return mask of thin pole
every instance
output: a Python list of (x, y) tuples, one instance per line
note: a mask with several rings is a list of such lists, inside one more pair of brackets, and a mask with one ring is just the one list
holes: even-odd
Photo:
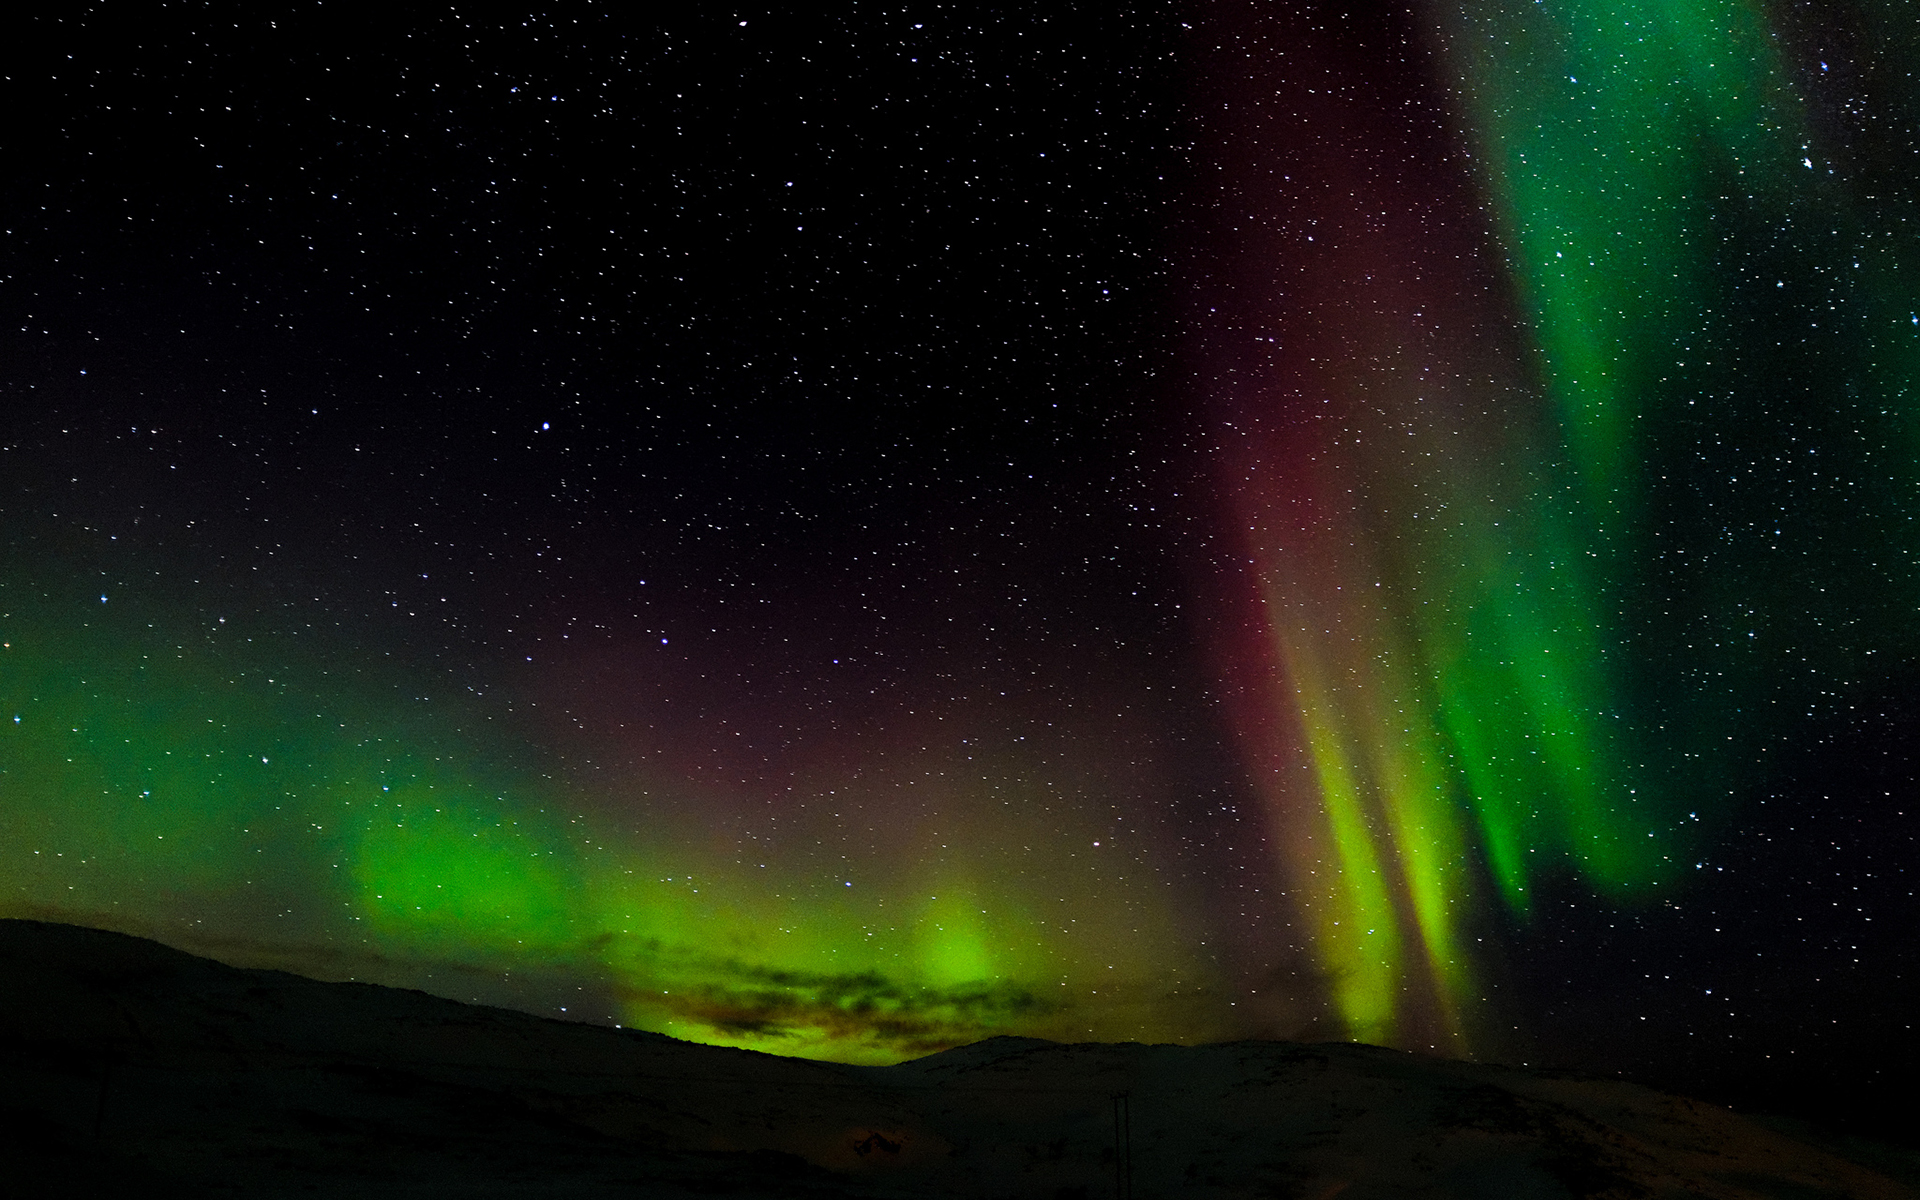
[(1130, 1133), (1130, 1097), (1128, 1092), (1112, 1094), (1115, 1137), (1115, 1200), (1132, 1200), (1132, 1179)]
[(114, 1057), (110, 1052), (102, 1056), (102, 1063), (94, 1126), (94, 1137), (97, 1141), (102, 1136), (114, 1061)]

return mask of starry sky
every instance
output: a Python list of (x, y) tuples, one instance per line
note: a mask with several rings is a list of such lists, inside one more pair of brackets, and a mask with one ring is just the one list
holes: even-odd
[(1920, 696), (1920, 283), (1917, 42), (1892, 5), (1564, 0), (1328, 5), (1197, 1), (1183, 5), (836, 4), (781, 8), (398, 9), (373, 22), (330, 5), (66, 5), (21, 20), (0, 57), (9, 122), (0, 223), (0, 913), (107, 925), (226, 958), (784, 1053), (882, 1063), (1003, 1032), (1081, 1040), (1355, 1039), (1441, 1053), (1622, 1071), (1688, 1090), (1868, 1119), (1913, 1062), (1915, 788)]

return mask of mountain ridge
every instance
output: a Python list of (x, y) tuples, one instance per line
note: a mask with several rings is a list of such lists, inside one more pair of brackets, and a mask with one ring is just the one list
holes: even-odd
[(678, 1041), (662, 1034), (576, 1023), (363, 983), (324, 983), (285, 972), (232, 967), (131, 935), (37, 921), (0, 920), (1, 1148), (39, 1195), (86, 1195), (138, 1186), (144, 1195), (1012, 1197), (1404, 1197), (1914, 1197), (1912, 1156), (1886, 1146), (1848, 1154), (1802, 1130), (1607, 1077), (1458, 1062), (1361, 1045), (1242, 1042), (1203, 1046), (1077, 1044), (1001, 1036), (888, 1067), (848, 1066)]

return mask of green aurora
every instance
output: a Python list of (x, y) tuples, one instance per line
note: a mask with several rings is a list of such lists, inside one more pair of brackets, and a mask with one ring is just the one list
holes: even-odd
[[(1196, 274), (1211, 306), (1176, 400), (1210, 444), (1215, 524), (1190, 540), (1229, 548), (1237, 575), (1200, 586), (1180, 637), (1213, 644), (1215, 695), (1181, 695), (1064, 635), (1030, 675), (1076, 676), (1055, 691), (963, 686), (929, 667), (921, 691), (793, 728), (833, 733), (747, 762), (738, 725), (792, 700), (750, 695), (700, 725), (595, 723), (596, 692), (692, 694), (731, 652), (719, 630), (704, 662), (634, 635), (552, 662), (463, 660), (442, 641), (293, 625), (261, 600), (221, 615), (104, 531), (133, 509), (87, 526), (10, 511), (0, 585), (0, 912), (120, 927), (234, 961), (387, 982), (780, 1053), (882, 1063), (996, 1034), (1194, 1042), (1236, 1036), (1324, 1036), (1498, 1054), (1516, 1020), (1494, 996), (1505, 932), (1534, 928), (1551, 888), (1631, 911), (1673, 897), (1779, 743), (1920, 654), (1920, 421), (1920, 264), (1910, 150), (1857, 120), (1804, 30), (1765, 6), (1707, 1), (1468, 3), (1418, 8), (1426, 60), (1386, 64), (1298, 13), (1207, 8), (1187, 53), (1233, 100), (1194, 117), (1210, 139), (1198, 207), (1261, 215), (1219, 223)], [(1901, 69), (1920, 54), (1902, 9), (1864, 4), (1848, 94), (1901, 129), (1920, 125), (1920, 93)], [(1220, 721), (1258, 819), (1212, 793), (1167, 729)], [(1375, 101), (1410, 95), (1441, 114), (1424, 134)], [(442, 602), (484, 626), (497, 599), (477, 583)], [(906, 599), (896, 625), (952, 623)]]
[[(594, 999), (562, 1010), (704, 1042), (882, 1063), (1012, 1029), (1069, 1035), (1181, 1037), (1208, 1006), (1223, 1007), (1209, 962), (1181, 947), (1186, 936), (1141, 862), (1095, 867), (1100, 836), (1085, 837), (1087, 869), (1039, 872), (1025, 885), (968, 863), (1008, 854), (1007, 838), (1059, 853), (1057, 831), (1014, 819), (973, 835), (966, 854), (922, 846), (898, 857), (859, 843), (824, 869), (818, 847), (845, 839), (837, 821), (816, 822), (799, 853), (772, 847), (706, 816), (729, 803), (681, 780), (677, 798), (630, 776), (616, 783), (496, 730), (515, 728), (513, 705), (408, 701), (420, 678), (223, 624), (188, 635), (148, 616), (136, 599), (108, 599), (77, 618), (15, 602), (6, 613), (0, 843), (12, 858), (8, 911), (133, 929), (236, 959), (534, 1005), (577, 978)], [(995, 763), (996, 783), (952, 792), (948, 821), (959, 833), (1003, 804), (994, 793), (1046, 768), (1033, 761)], [(877, 808), (857, 787), (833, 807)], [(532, 1002), (505, 984), (517, 975), (535, 989)]]
[[(1402, 144), (1399, 127), (1375, 118), (1369, 79), (1320, 27), (1239, 35), (1359, 99), (1343, 106), (1296, 87), (1237, 95), (1216, 144), (1235, 196), (1291, 170), (1327, 180), (1327, 201), (1293, 198), (1313, 246), (1250, 230), (1219, 248), (1218, 311), (1256, 335), (1257, 352), (1201, 350), (1230, 440), (1219, 473), (1249, 564), (1256, 633), (1224, 649), (1225, 681), (1263, 689), (1273, 713), (1242, 713), (1242, 745), (1286, 841), (1289, 885), (1313, 923), (1318, 959), (1350, 1035), (1372, 1042), (1483, 1048), (1499, 1043), (1483, 1008), (1488, 930), (1531, 922), (1540, 885), (1573, 878), (1603, 903), (1634, 908), (1676, 897), (1700, 845), (1726, 825), (1732, 798), (1763, 775), (1768, 745), (1911, 658), (1916, 626), (1914, 357), (1920, 338), (1907, 166), (1872, 160), (1872, 139), (1816, 131), (1804, 92), (1820, 88), (1824, 63), (1788, 63), (1762, 10), (1742, 3), (1551, 3), (1432, 6), (1429, 38), (1462, 150)], [(1472, 253), (1435, 236), (1402, 179), (1459, 177), (1489, 204)], [(1257, 131), (1293, 126), (1301, 130), (1236, 176), (1232, 158)], [(1887, 44), (1859, 61), (1911, 62), (1910, 46)]]

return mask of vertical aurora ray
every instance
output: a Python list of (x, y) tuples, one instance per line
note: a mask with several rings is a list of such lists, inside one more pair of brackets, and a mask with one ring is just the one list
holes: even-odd
[(1519, 391), (1513, 353), (1494, 336), (1504, 315), (1469, 222), (1454, 220), (1429, 189), (1467, 193), (1431, 113), (1406, 119), (1418, 95), (1372, 93), (1374, 47), (1351, 45), (1305, 18), (1248, 17), (1206, 32), (1265, 68), (1249, 75), (1240, 61), (1207, 64), (1202, 76), (1228, 84), (1212, 146), (1228, 207), (1206, 280), (1197, 354), (1232, 547), (1225, 583), (1240, 596), (1218, 654), (1250, 767), (1282, 839), (1287, 886), (1302, 910), (1340, 1027), (1361, 1040), (1466, 1046), (1473, 1030), (1461, 1003), (1474, 984), (1467, 929), (1483, 869), (1516, 904), (1523, 903), (1542, 818), (1529, 790), (1558, 774), (1586, 799), (1580, 710), (1593, 706), (1588, 680), (1553, 660), (1552, 632), (1578, 603), (1551, 530), (1528, 524), (1521, 502), (1540, 458), (1503, 409)]
[(1703, 193), (1719, 184), (1777, 193), (1807, 145), (1757, 9), (1746, 4), (1696, 0), (1682, 3), (1469, 4), (1435, 11), (1448, 20), (1447, 56), (1465, 99), (1530, 328), (1543, 353), (1547, 390), (1587, 497), (1601, 515), (1633, 516), (1629, 506), (1640, 493), (1635, 427), (1640, 407), (1655, 399), (1668, 352), (1707, 319), (1712, 224)]
[[(1701, 815), (1720, 815), (1782, 714), (1825, 702), (1876, 653), (1913, 647), (1912, 515), (1914, 460), (1883, 449), (1911, 445), (1912, 259), (1897, 236), (1905, 181), (1844, 177), (1841, 148), (1819, 145), (1758, 8), (1707, 3), (1478, 3), (1427, 8), (1415, 26), (1383, 14), (1279, 13), (1219, 4), (1202, 30), (1202, 130), (1212, 227), (1199, 237), (1191, 359), (1220, 485), (1219, 668), (1253, 777), (1282, 836), (1284, 876), (1310, 930), (1339, 1023), (1360, 1040), (1473, 1046), (1477, 972), (1465, 931), (1530, 917), (1541, 880), (1575, 878), (1608, 904), (1672, 894)], [(1835, 529), (1839, 494), (1864, 501)], [(1804, 571), (1846, 580), (1845, 597)]]
[[(1849, 169), (1848, 139), (1818, 132), (1802, 93), (1828, 70), (1817, 57), (1792, 65), (1793, 31), (1770, 27), (1761, 6), (1703, 0), (1683, 3), (1470, 4), (1435, 8), (1443, 50), (1520, 308), (1553, 436), (1541, 449), (1556, 465), (1556, 485), (1529, 498), (1528, 510), (1582, 559), (1584, 614), (1554, 648), (1568, 663), (1605, 665), (1596, 707), (1566, 711), (1613, 718), (1615, 763), (1599, 765), (1613, 805), (1575, 804), (1615, 827), (1614, 846), (1638, 845), (1635, 824), (1664, 841), (1690, 810), (1721, 811), (1767, 739), (1784, 728), (1768, 709), (1802, 712), (1840, 694), (1874, 655), (1913, 647), (1913, 575), (1887, 561), (1913, 538), (1914, 457), (1885, 449), (1911, 445), (1909, 380), (1886, 375), (1883, 363), (1912, 352), (1910, 254), (1896, 232), (1912, 182)], [(1600, 890), (1618, 895), (1655, 880), (1629, 860), (1580, 856), (1578, 872)], [(1810, 672), (1795, 661), (1814, 647), (1827, 662)], [(1575, 835), (1605, 842), (1591, 821)]]

